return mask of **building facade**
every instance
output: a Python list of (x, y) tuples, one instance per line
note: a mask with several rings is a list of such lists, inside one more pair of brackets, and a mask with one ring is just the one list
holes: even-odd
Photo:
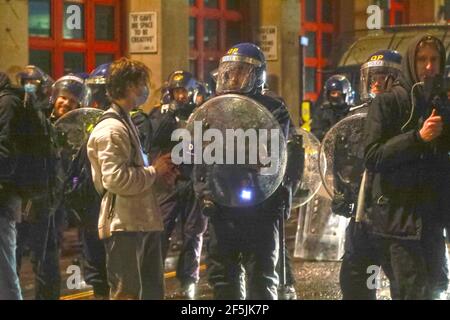
[[(377, 4), (383, 11), (383, 25), (390, 25), (439, 22), (450, 20), (450, 0), (279, 0), (0, 0), (0, 41), (0, 70), (8, 72), (13, 77), (25, 65), (34, 63), (56, 78), (68, 73), (89, 72), (102, 63), (109, 62), (121, 56), (127, 56), (144, 62), (152, 71), (152, 96), (146, 109), (159, 102), (159, 88), (170, 73), (177, 69), (189, 70), (202, 80), (208, 80), (211, 71), (217, 68), (219, 59), (229, 47), (236, 43), (244, 41), (259, 42), (264, 49), (268, 60), (268, 82), (271, 89), (286, 99), (295, 122), (299, 122), (300, 103), (302, 99), (316, 101), (326, 78), (326, 70), (333, 67), (347, 47), (358, 37), (367, 33), (367, 6)], [(308, 46), (302, 46), (300, 40), (302, 36), (308, 39)]]

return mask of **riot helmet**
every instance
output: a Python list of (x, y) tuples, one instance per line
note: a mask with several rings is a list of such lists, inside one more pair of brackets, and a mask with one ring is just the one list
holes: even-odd
[(374, 98), (378, 94), (382, 93), (390, 89), (393, 83), (398, 77), (401, 72), (401, 63), (402, 57), (397, 51), (391, 50), (379, 50), (371, 55), (367, 61), (361, 66), (361, 76), (360, 85), (361, 99), (364, 101), (368, 101)]
[(345, 104), (349, 105), (354, 103), (354, 93), (350, 81), (343, 75), (338, 74), (332, 76), (325, 82), (324, 89), (324, 97), (325, 101), (329, 102), (333, 106), (341, 106)]
[(210, 98), (212, 94), (209, 85), (205, 82), (197, 81), (196, 87), (193, 100), (196, 105), (197, 106), (201, 106), (204, 102)]
[(72, 75), (67, 75), (62, 77), (55, 82), (52, 87), (52, 94), (50, 99), (50, 103), (54, 108), (52, 116), (58, 118), (69, 111), (80, 107), (82, 102), (85, 95), (85, 90), (84, 83), (82, 79), (76, 76)]
[(30, 93), (34, 93), (42, 98), (48, 98), (50, 94), (51, 87), (54, 82), (52, 78), (42, 70), (38, 67), (33, 65), (28, 65), (21, 72), (16, 75), (18, 83), (24, 88), (25, 92)]
[(161, 105), (168, 104), (169, 104), (171, 99), (170, 97), (170, 93), (168, 87), (168, 83), (166, 80), (161, 87), (160, 92), (161, 92), (161, 96), (160, 101)]
[(109, 70), (110, 63), (106, 63), (99, 66), (90, 73), (89, 77), (85, 80), (85, 84), (86, 90), (83, 105), (87, 107), (95, 108), (105, 110), (110, 106), (110, 100), (107, 94), (106, 87), (106, 81)]
[(264, 55), (260, 48), (254, 44), (250, 43), (240, 43), (229, 49), (226, 55), (220, 60), (217, 77), (217, 85), (216, 90), (217, 94), (234, 93), (251, 94), (261, 90), (266, 80), (266, 63)]
[(195, 79), (191, 73), (183, 70), (179, 70), (174, 72), (169, 76), (168, 81), (167, 88), (170, 94), (170, 99), (182, 104), (189, 104), (193, 102), (194, 95), (197, 83)]

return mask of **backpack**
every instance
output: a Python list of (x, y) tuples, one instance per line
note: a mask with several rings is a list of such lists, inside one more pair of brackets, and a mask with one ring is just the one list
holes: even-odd
[[(96, 228), (102, 199), (105, 192), (103, 194), (99, 194), (94, 185), (92, 176), (91, 165), (87, 153), (87, 141), (85, 141), (75, 155), (68, 170), (67, 178), (64, 184), (64, 203), (67, 210), (75, 216), (75, 224), (84, 227)], [(122, 118), (116, 114), (108, 112), (102, 115), (97, 122), (96, 125), (102, 121), (111, 118), (124, 122)]]
[(14, 143), (15, 153), (14, 157), (15, 167), (12, 175), (12, 179), (15, 189), (24, 200), (31, 200), (47, 197), (56, 180), (56, 152), (52, 140), (52, 127), (44, 112), (36, 109), (34, 100), (22, 98), (18, 92), (8, 92), (2, 94), (0, 97), (10, 94), (17, 96), (23, 103), (15, 111), (15, 115), (12, 121), (12, 130), (11, 135)]
[(152, 136), (153, 132), (151, 123), (150, 116), (141, 109), (131, 110), (130, 114), (131, 120), (138, 130), (140, 140), (142, 148), (145, 153), (149, 153), (150, 149)]

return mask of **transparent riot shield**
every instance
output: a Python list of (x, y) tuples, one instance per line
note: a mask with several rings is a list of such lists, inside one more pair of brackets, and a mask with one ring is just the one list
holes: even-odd
[(186, 127), (191, 138), (188, 158), (194, 163), (192, 177), (196, 194), (199, 199), (207, 199), (223, 206), (232, 207), (243, 207), (257, 205), (271, 196), (282, 182), (287, 162), (286, 140), (278, 122), (266, 108), (257, 102), (245, 96), (232, 94), (226, 94), (209, 100), (193, 113), (188, 120)]
[(307, 206), (301, 209), (299, 216), (294, 256), (309, 260), (325, 260), (336, 261), (341, 259), (344, 252), (345, 231), (349, 219), (332, 213), (331, 206), (333, 197), (344, 196), (356, 200), (363, 171), (363, 145), (364, 123), (366, 115), (361, 113), (347, 117), (339, 122), (328, 131), (322, 142), (320, 150), (320, 156), (325, 158), (325, 161), (319, 163), (320, 173), (324, 184), (317, 194)]

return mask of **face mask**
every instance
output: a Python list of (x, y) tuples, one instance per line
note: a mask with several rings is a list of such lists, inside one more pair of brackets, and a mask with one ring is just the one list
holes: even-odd
[(138, 95), (135, 101), (135, 108), (136, 108), (144, 104), (147, 100), (149, 96), (149, 90), (147, 86), (146, 85), (139, 96)]
[(24, 85), (24, 89), (26, 93), (31, 94), (35, 94), (37, 90), (37, 86), (34, 84), (28, 83)]

